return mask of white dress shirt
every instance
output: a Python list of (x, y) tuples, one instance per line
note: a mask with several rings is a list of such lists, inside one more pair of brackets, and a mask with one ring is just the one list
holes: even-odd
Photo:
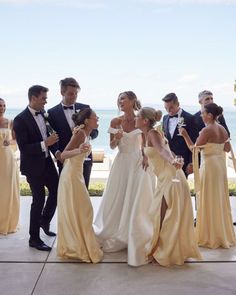
[(180, 116), (181, 118), (182, 109), (179, 109), (178, 114), (177, 112), (178, 117), (169, 118), (168, 128), (171, 138), (173, 138), (174, 133), (178, 123), (179, 121)]
[(47, 131), (45, 121), (42, 115), (35, 115), (35, 114), (37, 111), (28, 106), (28, 108), (37, 124), (43, 139), (43, 141), (40, 142), (42, 151), (45, 152), (45, 157), (47, 158), (49, 154), (48, 151), (48, 149), (45, 144), (44, 140), (46, 140), (47, 138)]
[[(63, 109), (66, 119), (72, 131), (73, 129), (75, 126), (75, 125), (72, 119), (72, 116), (75, 112), (75, 105), (70, 105), (73, 106), (73, 109), (67, 108), (69, 109), (65, 109), (63, 108)], [(62, 103), (61, 102), (62, 106), (63, 107), (69, 107), (67, 106)]]

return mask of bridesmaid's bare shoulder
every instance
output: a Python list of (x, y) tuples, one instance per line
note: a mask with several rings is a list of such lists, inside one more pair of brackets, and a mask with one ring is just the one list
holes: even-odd
[(163, 138), (160, 133), (156, 130), (155, 129), (151, 129), (148, 133), (148, 137), (147, 138), (149, 143), (152, 143), (152, 146), (154, 142), (158, 144), (162, 144), (163, 142)]

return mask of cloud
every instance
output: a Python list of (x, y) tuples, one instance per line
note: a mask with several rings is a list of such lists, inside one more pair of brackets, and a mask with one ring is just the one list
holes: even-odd
[(61, 6), (70, 6), (80, 8), (94, 9), (101, 8), (105, 7), (106, 1), (107, 0), (0, 0), (0, 4), (2, 3), (6, 4), (17, 5), (43, 5), (48, 4), (46, 5)]
[(25, 91), (24, 90), (23, 88), (16, 88), (4, 85), (0, 85), (0, 91), (1, 97), (3, 97), (11, 95), (16, 95)]
[(212, 4), (213, 5), (217, 4), (228, 5), (236, 5), (236, 0), (136, 0), (136, 1), (153, 4), (170, 5), (178, 5), (187, 4), (192, 5), (190, 4), (203, 5), (208, 5)]
[(179, 81), (177, 82), (182, 83), (190, 83), (195, 82), (198, 78), (199, 77), (195, 74), (185, 74), (177, 80)]

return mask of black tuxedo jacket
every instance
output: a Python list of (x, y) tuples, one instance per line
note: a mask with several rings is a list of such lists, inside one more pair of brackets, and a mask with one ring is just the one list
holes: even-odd
[[(49, 114), (48, 120), (53, 129), (58, 133), (59, 137), (59, 150), (62, 152), (65, 148), (70, 140), (72, 135), (72, 131), (69, 125), (65, 116), (63, 108), (61, 103), (48, 110), (48, 114)], [(78, 111), (85, 108), (89, 108), (90, 106), (85, 104), (79, 103), (75, 103), (75, 110)], [(96, 138), (98, 135), (98, 130), (94, 129), (90, 135), (92, 139)], [(91, 161), (86, 161), (83, 163), (89, 165)], [(88, 156), (92, 159), (92, 153)]]
[[(45, 152), (42, 151), (41, 144), (40, 142), (44, 140), (43, 139), (37, 124), (31, 113), (27, 107), (26, 109), (16, 116), (13, 122), (13, 128), (15, 132), (16, 136), (17, 143), (19, 147), (20, 153), (20, 169), (22, 174), (28, 176), (40, 176), (44, 171), (46, 159), (45, 156)], [(53, 153), (58, 149), (58, 145), (56, 144), (49, 148)], [(49, 154), (50, 159), (52, 160)]]
[[(195, 112), (194, 117), (195, 121), (197, 125), (198, 130), (198, 134), (205, 126), (205, 125), (202, 119), (201, 115), (201, 111), (200, 111), (196, 113)], [(222, 115), (218, 117), (218, 121), (220, 125), (221, 124), (226, 130), (230, 138), (230, 133), (225, 121), (224, 116)]]
[[(184, 164), (183, 169), (185, 173), (186, 168), (189, 163), (192, 163), (192, 153), (189, 149), (183, 137), (178, 135), (178, 129), (176, 126), (172, 139), (169, 130), (169, 115), (165, 115), (163, 118), (163, 127), (165, 136), (168, 140), (170, 148), (170, 150), (176, 154), (177, 155), (181, 155), (184, 159)], [(194, 120), (194, 116), (187, 112), (183, 110), (182, 111), (181, 117), (183, 117), (186, 125), (184, 128), (186, 129), (189, 135), (193, 142), (195, 142), (198, 135), (197, 131), (197, 127)]]

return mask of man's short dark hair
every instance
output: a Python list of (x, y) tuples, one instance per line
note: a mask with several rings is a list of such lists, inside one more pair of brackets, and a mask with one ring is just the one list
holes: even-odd
[(175, 93), (170, 93), (166, 95), (165, 96), (162, 100), (165, 102), (168, 102), (173, 101), (174, 103), (178, 102), (178, 98)]
[(70, 86), (74, 87), (78, 89), (80, 89), (79, 83), (73, 78), (71, 77), (67, 77), (69, 78), (62, 79), (60, 82), (61, 90), (66, 90), (67, 87)]
[(34, 85), (30, 87), (28, 91), (28, 99), (31, 100), (32, 96), (34, 96), (38, 97), (41, 93), (42, 92), (48, 92), (49, 89), (43, 86), (39, 85)]

